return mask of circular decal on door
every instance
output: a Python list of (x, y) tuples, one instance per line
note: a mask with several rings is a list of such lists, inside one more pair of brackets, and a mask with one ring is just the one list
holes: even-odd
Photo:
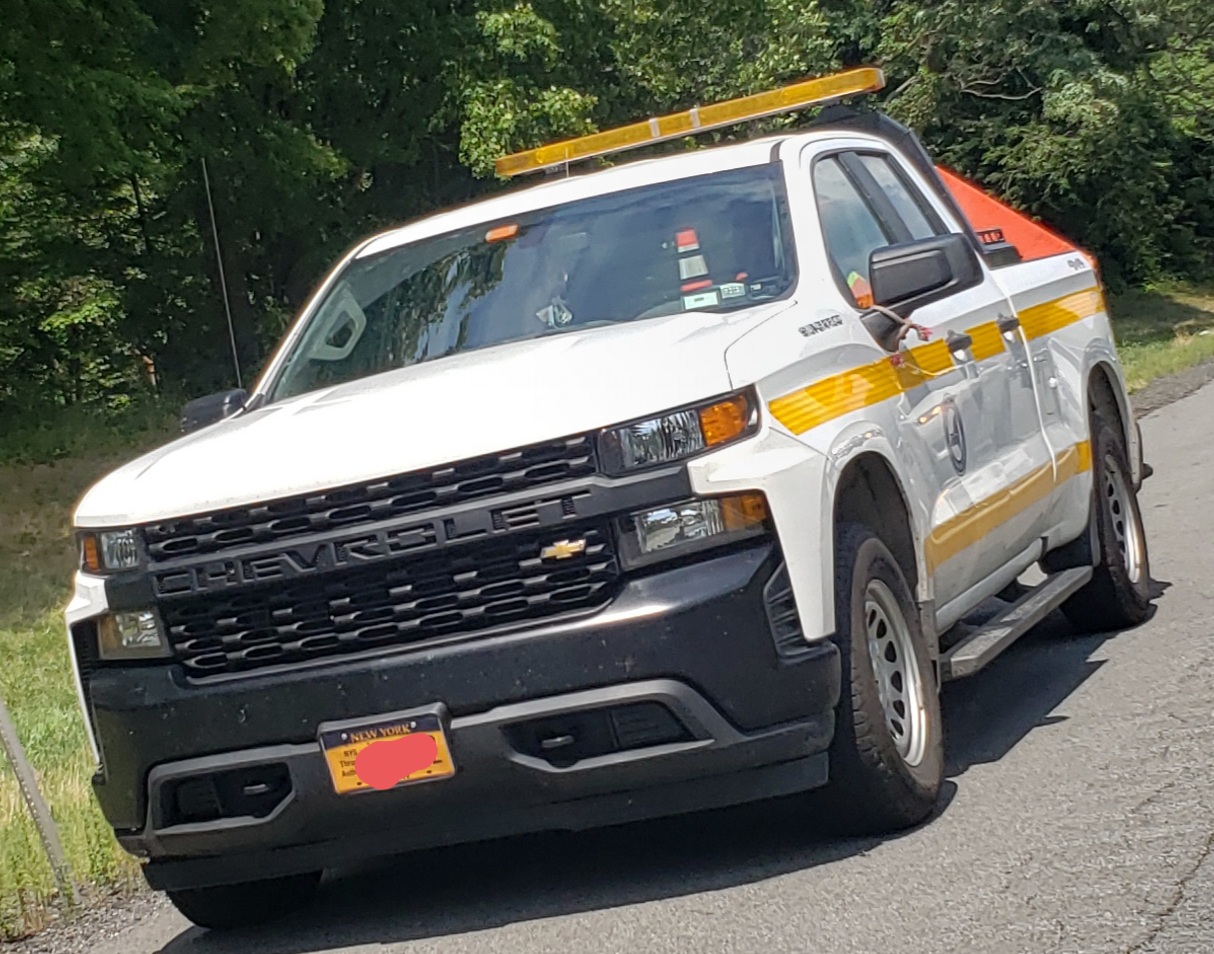
[(954, 400), (950, 398), (944, 402), (942, 415), (944, 424), (946, 445), (951, 463), (958, 474), (964, 474), (967, 466), (967, 450), (965, 433), (960, 413)]

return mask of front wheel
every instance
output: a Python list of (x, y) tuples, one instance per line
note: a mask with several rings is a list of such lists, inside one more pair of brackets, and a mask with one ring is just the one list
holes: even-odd
[(169, 899), (181, 914), (198, 926), (216, 930), (226, 930), (257, 925), (299, 910), (311, 900), (319, 884), (321, 875), (317, 872), (255, 882), (167, 891)]
[(1097, 558), (1092, 580), (1061, 606), (1063, 611), (1075, 628), (1088, 632), (1113, 631), (1137, 625), (1146, 620), (1150, 607), (1150, 572), (1145, 532), (1120, 427), (1098, 411), (1092, 415), (1092, 459), (1094, 488), (1092, 510), (1097, 547)]
[(867, 527), (850, 523), (839, 528), (836, 558), (836, 641), (841, 652), (844, 677), (850, 679), (850, 691), (845, 691), (838, 708), (835, 734), (830, 751), (830, 781), (825, 794), (835, 822), (855, 833), (888, 833), (915, 825), (928, 816), (937, 803), (944, 772), (943, 735), (937, 683), (909, 585), (902, 570), (886, 545)]

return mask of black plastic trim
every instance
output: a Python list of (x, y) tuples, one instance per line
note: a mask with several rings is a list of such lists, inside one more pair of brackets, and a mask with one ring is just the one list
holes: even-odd
[[(315, 745), (283, 745), (204, 757), (157, 766), (148, 779), (150, 813), (144, 830), (123, 836), (126, 847), (152, 859), (148, 879), (157, 887), (180, 887), (242, 879), (245, 857), (265, 859), (264, 877), (289, 870), (295, 859), (323, 858), (321, 868), (378, 855), (542, 829), (577, 829), (785, 794), (817, 786), (827, 779), (825, 753), (833, 730), (834, 712), (828, 711), (755, 732), (738, 732), (696, 689), (676, 679), (654, 679), (531, 700), (456, 719), (441, 706), (390, 715), (401, 720), (424, 711), (437, 714), (449, 739), (456, 766), (455, 775), (388, 791), (337, 796)], [(509, 728), (521, 723), (644, 705), (662, 707), (686, 730), (671, 740), (583, 758), (559, 766), (516, 748)], [(254, 776), (261, 767), (275, 771), (285, 766), (291, 790), (267, 813), (184, 823), (164, 811), (164, 793), (185, 781), (234, 772)], [(315, 841), (327, 847), (325, 856), (310, 853)], [(774, 789), (768, 781), (773, 775), (782, 781)]]
[(178, 666), (108, 668), (97, 671), (88, 679), (97, 735), (105, 756), (105, 774), (94, 787), (106, 817), (115, 829), (141, 829), (146, 820), (144, 779), (153, 766), (269, 746), (304, 745), (315, 753), (315, 733), (320, 723), (362, 718), (442, 703), (456, 721), (499, 708), (573, 692), (613, 686), (625, 693), (630, 683), (673, 677), (693, 688), (735, 731), (748, 733), (833, 712), (841, 687), (838, 651), (831, 641), (815, 644), (797, 660), (780, 658), (769, 630), (764, 591), (780, 562), (779, 550), (768, 543), (631, 579), (608, 609), (581, 619), (544, 624), (510, 634), (486, 635), (445, 646), (400, 650), (371, 658), (336, 657), (310, 668), (255, 670), (239, 678), (187, 684)]
[[(372, 824), (339, 839), (302, 842), (280, 846), (247, 845), (220, 853), (157, 857), (143, 868), (148, 883), (155, 890), (173, 890), (242, 882), (309, 872), (422, 849), (541, 831), (591, 829), (793, 795), (825, 784), (828, 779), (828, 753), (803, 754), (817, 738), (818, 729), (790, 728), (777, 743), (758, 747), (767, 759), (720, 774), (688, 776), (645, 786), (642, 798), (635, 789), (610, 791), (573, 800), (537, 804), (503, 805), (490, 801), (491, 794), (445, 828), (436, 824), (410, 827), (409, 818), (416, 817), (413, 791), (405, 791), (402, 798), (386, 797)], [(120, 844), (133, 854), (147, 856), (146, 840), (140, 835), (119, 835)], [(744, 748), (737, 754), (754, 759), (754, 748)], [(441, 792), (443, 782), (429, 787)]]

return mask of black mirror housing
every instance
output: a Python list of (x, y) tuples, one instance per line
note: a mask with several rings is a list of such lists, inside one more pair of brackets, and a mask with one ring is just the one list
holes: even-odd
[(983, 278), (979, 259), (968, 239), (960, 234), (949, 234), (885, 247), (872, 251), (870, 258), (870, 280), (874, 301), (906, 317), (919, 308), (980, 284)]
[(230, 417), (245, 407), (249, 394), (243, 389), (233, 389), (196, 399), (186, 404), (181, 412), (181, 429), (183, 433), (190, 433)]

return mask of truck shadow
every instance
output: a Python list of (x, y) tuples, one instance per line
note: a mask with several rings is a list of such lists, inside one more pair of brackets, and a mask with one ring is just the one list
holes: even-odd
[[(190, 928), (161, 949), (160, 954), (233, 954), (260, 951), (297, 954), (398, 943), (491, 930), (529, 922), (732, 888), (831, 863), (876, 848), (880, 839), (837, 839), (804, 825), (805, 806), (776, 801), (585, 833), (552, 833), (423, 853), (344, 874), (324, 885), (319, 899), (310, 911), (285, 921), (223, 936)], [(956, 787), (949, 783), (940, 810), (945, 809)]]
[[(253, 930), (219, 936), (191, 927), (168, 943), (159, 954), (231, 954), (260, 951), (282, 954), (312, 954), (347, 946), (382, 945), (490, 930), (515, 924), (738, 887), (829, 864), (870, 851), (889, 839), (841, 839), (812, 819), (812, 801), (788, 799), (586, 833), (545, 834), (422, 853), (344, 873), (326, 883), (315, 905), (301, 915)], [(1105, 664), (1092, 656), (1111, 638), (1134, 638), (1134, 633), (1077, 636), (1057, 613), (1041, 624), (976, 677), (945, 686), (943, 705), (948, 734), (948, 778), (937, 812), (922, 827), (895, 837), (929, 837), (933, 821), (947, 812), (958, 791), (957, 780), (972, 766), (999, 761), (1035, 728), (1064, 721), (1067, 716), (1050, 714)]]
[[(1105, 660), (1092, 658), (1105, 643), (1113, 639), (1133, 639), (1142, 627), (1114, 633), (1077, 634), (1061, 612), (1055, 611), (974, 677), (944, 685), (941, 702), (948, 734), (946, 774), (951, 780), (960, 777), (972, 766), (999, 761), (1034, 729), (1064, 722), (1069, 718), (1054, 711), (1105, 664)], [(1168, 581), (1152, 580), (1152, 599), (1158, 600), (1172, 585)], [(1153, 604), (1147, 624), (1158, 614), (1158, 606)], [(988, 613), (996, 607), (994, 601), (989, 602)]]

